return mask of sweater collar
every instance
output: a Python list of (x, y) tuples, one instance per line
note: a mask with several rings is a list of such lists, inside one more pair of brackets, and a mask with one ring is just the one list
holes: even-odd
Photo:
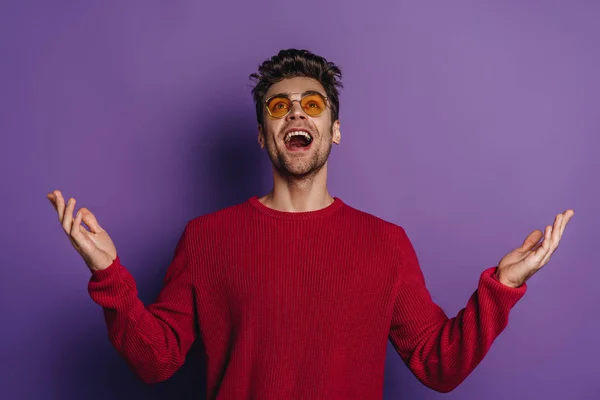
[(270, 208), (266, 206), (258, 200), (258, 196), (254, 196), (248, 199), (248, 203), (258, 211), (271, 217), (289, 220), (304, 220), (327, 217), (342, 208), (345, 204), (342, 200), (337, 197), (334, 197), (334, 201), (326, 207), (321, 209), (312, 211), (294, 212), (282, 211)]

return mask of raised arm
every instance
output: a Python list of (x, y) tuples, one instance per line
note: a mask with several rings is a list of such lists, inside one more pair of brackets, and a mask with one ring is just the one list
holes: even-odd
[(479, 364), (497, 337), (507, 325), (510, 310), (525, 293), (527, 280), (549, 260), (551, 254), (557, 247), (567, 222), (574, 213), (568, 209), (564, 214), (557, 215), (554, 225), (546, 227), (546, 235), (542, 243), (540, 231), (533, 231), (520, 247), (507, 254), (496, 267), (488, 268), (481, 274), (477, 288), (464, 307), (452, 318), (448, 318), (439, 306), (434, 303), (427, 288), (413, 247), (404, 230), (400, 230), (400, 273), (389, 336), (394, 347), (412, 372), (423, 384), (439, 392), (449, 392), (458, 386)]
[[(177, 244), (173, 260), (166, 273), (164, 285), (155, 302), (147, 307), (140, 301), (134, 279), (121, 263), (111, 239), (90, 211), (84, 208), (80, 209), (75, 218), (72, 218), (76, 199), (70, 199), (66, 206), (59, 191), (55, 191), (47, 196), (58, 213), (61, 224), (70, 241), (83, 258), (92, 274), (88, 286), (89, 293), (92, 299), (103, 308), (109, 339), (135, 373), (147, 384), (167, 380), (183, 363), (187, 353), (197, 335), (197, 325), (194, 310), (194, 290), (191, 282), (188, 256), (190, 243), (189, 223), (185, 228)], [(89, 230), (83, 226), (82, 221), (88, 226)]]

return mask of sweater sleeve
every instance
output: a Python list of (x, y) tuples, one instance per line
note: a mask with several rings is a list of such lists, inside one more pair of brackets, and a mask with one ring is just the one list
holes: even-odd
[(462, 383), (481, 361), (498, 335), (503, 331), (508, 322), (509, 311), (525, 293), (526, 285), (516, 288), (511, 288), (500, 283), (494, 276), (497, 267), (486, 268), (481, 274), (477, 288), (468, 301), (466, 307), (460, 310), (454, 318), (448, 318), (440, 307), (433, 302), (427, 288), (413, 247), (406, 233), (401, 229), (402, 242), (400, 274), (392, 316), (390, 331), (390, 340), (398, 353), (414, 375), (426, 386), (439, 392), (449, 392)]
[(184, 231), (176, 246), (174, 257), (165, 275), (163, 287), (154, 303), (146, 307), (139, 298), (134, 278), (121, 263), (118, 256), (107, 269), (93, 272), (88, 285), (88, 291), (93, 301), (102, 306), (110, 340), (113, 345), (124, 358), (132, 370), (146, 383), (154, 383), (166, 380), (175, 373), (185, 360), (186, 355), (197, 334), (194, 306), (194, 291), (191, 283), (188, 253), (188, 225)]

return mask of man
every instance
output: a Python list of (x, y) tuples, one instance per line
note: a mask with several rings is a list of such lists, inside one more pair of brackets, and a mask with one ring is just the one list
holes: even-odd
[(559, 243), (573, 210), (557, 215), (553, 225), (530, 233), (521, 246), (504, 256), (497, 266), (482, 271), (478, 287), (462, 310), (450, 320), (430, 297), (413, 247), (403, 228), (355, 209), (327, 191), (327, 161), (333, 144), (341, 143), (338, 89), (342, 73), (337, 66), (310, 52), (290, 49), (281, 52), (260, 65), (253, 91), (258, 121), (258, 144), (267, 151), (273, 166), (273, 189), (267, 194), (187, 222), (156, 302), (146, 308), (138, 298), (134, 280), (120, 261), (114, 244), (90, 211), (82, 207), (73, 219), (75, 199), (70, 198), (66, 205), (58, 189), (48, 195), (70, 240), (91, 271), (88, 294), (103, 308), (111, 342), (143, 381), (150, 383), (168, 379), (182, 364), (195, 338), (202, 340), (206, 349), (208, 398), (237, 399), (369, 399), (382, 398), (385, 354), (388, 338), (414, 375), (425, 385), (442, 393), (453, 390), (473, 371), (507, 323), (509, 312), (526, 290), (525, 281), (546, 264)]

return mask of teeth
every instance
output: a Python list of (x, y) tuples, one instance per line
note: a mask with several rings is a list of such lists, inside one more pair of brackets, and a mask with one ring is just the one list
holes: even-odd
[(285, 140), (286, 144), (290, 139), (295, 136), (301, 136), (305, 137), (308, 141), (308, 142), (312, 141), (312, 139), (310, 135), (306, 132), (302, 131), (294, 131), (290, 132), (286, 135)]

